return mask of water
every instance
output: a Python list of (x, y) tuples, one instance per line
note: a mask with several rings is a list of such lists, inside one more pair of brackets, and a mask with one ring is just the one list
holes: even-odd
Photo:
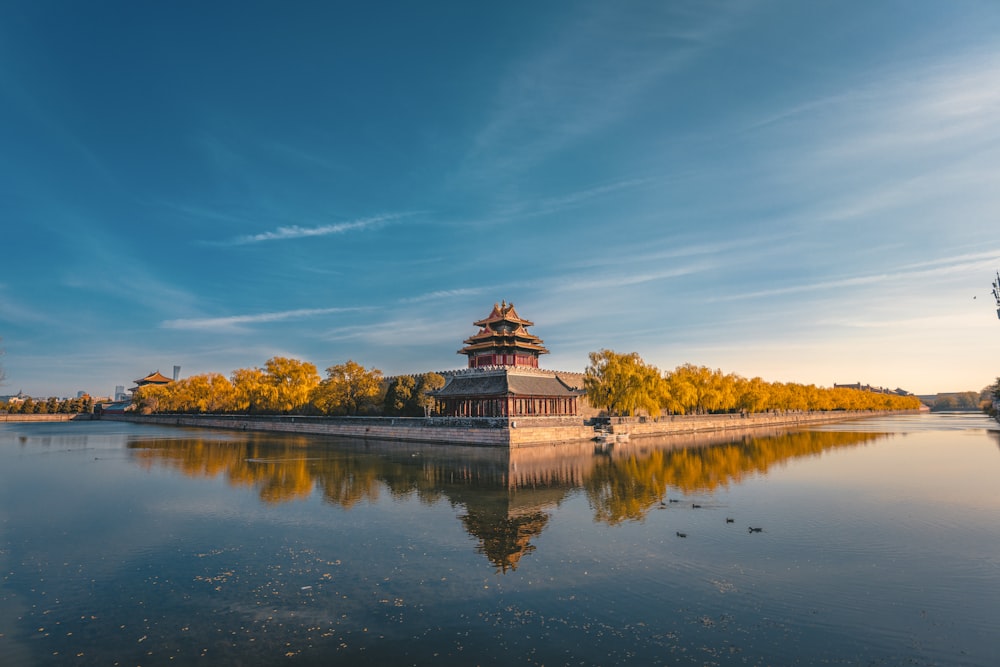
[(996, 423), (974, 414), (877, 418), (829, 425), (795, 433), (631, 443), (601, 453), (591, 444), (531, 449), (510, 455), (500, 451), (139, 426), (109, 422), (0, 425), (0, 665), (539, 665), (1000, 665), (1000, 439)]

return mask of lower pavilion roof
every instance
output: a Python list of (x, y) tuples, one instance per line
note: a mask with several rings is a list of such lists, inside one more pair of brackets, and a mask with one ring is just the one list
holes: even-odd
[(583, 391), (571, 387), (559, 379), (554, 372), (542, 371), (512, 367), (471, 369), (449, 375), (447, 385), (431, 394), (438, 398), (467, 397), (516, 396), (548, 397), (568, 397), (581, 395)]

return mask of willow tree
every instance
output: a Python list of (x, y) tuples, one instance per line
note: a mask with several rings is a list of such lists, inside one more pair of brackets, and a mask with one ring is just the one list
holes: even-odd
[(140, 414), (146, 414), (162, 412), (168, 412), (172, 410), (172, 396), (170, 390), (164, 385), (149, 384), (138, 388), (134, 392), (132, 396), (132, 403)]
[(232, 372), (230, 376), (232, 388), (230, 403), (234, 411), (241, 411), (271, 413), (295, 413), (302, 412), (308, 407), (312, 391), (319, 384), (320, 378), (315, 364), (285, 357), (271, 357), (262, 368), (238, 369)]
[(593, 406), (606, 409), (609, 414), (632, 416), (641, 411), (657, 416), (668, 402), (669, 392), (666, 384), (657, 367), (645, 363), (637, 353), (617, 353), (611, 350), (604, 349), (598, 352), (589, 353), (590, 363), (585, 372), (584, 386), (588, 400)]
[(233, 407), (234, 411), (252, 413), (266, 410), (273, 401), (273, 397), (276, 392), (274, 387), (268, 383), (265, 372), (258, 368), (243, 368), (232, 371), (230, 378), (233, 389), (234, 402)]
[(217, 373), (208, 373), (190, 376), (164, 386), (172, 396), (175, 411), (197, 413), (220, 413), (232, 411), (235, 399), (233, 386), (225, 376)]
[(310, 396), (313, 406), (322, 413), (334, 415), (353, 415), (372, 412), (378, 405), (382, 396), (382, 372), (375, 368), (369, 370), (354, 361), (350, 360), (343, 364), (332, 366), (326, 369), (327, 377), (317, 385)]
[(314, 364), (284, 357), (273, 357), (265, 363), (264, 372), (268, 383), (274, 388), (273, 403), (270, 407), (275, 412), (286, 413), (303, 410), (309, 403), (312, 392), (320, 382), (319, 374)]

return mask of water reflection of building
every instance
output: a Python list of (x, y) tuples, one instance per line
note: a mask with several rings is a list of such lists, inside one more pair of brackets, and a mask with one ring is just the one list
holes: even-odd
[(766, 435), (756, 431), (736, 435), (678, 436), (616, 446), (610, 451), (597, 451), (591, 442), (512, 450), (442, 445), (401, 444), (368, 440), (329, 439), (250, 433), (232, 434), (228, 440), (216, 434), (211, 438), (139, 440), (129, 444), (131, 455), (142, 466), (165, 466), (194, 477), (224, 476), (233, 484), (256, 487), (263, 502), (274, 503), (305, 499), (317, 493), (329, 504), (347, 508), (363, 502), (375, 502), (386, 491), (397, 498), (413, 495), (428, 503), (444, 498), (460, 510), (457, 516), (469, 534), (477, 540), (477, 548), (500, 573), (514, 570), (535, 548), (532, 542), (547, 526), (552, 510), (577, 491), (582, 490), (598, 522), (617, 523), (642, 519), (670, 495), (709, 494), (751, 476), (766, 474), (771, 468), (792, 458), (815, 456), (832, 448), (862, 445), (886, 435), (845, 431), (774, 432)]
[(487, 317), (474, 323), (480, 330), (464, 341), (466, 345), (457, 352), (468, 357), (468, 369), (446, 374), (446, 385), (433, 394), (437, 402), (437, 412), (445, 416), (478, 417), (574, 416), (578, 414), (578, 402), (583, 392), (576, 374), (561, 374), (539, 368), (539, 356), (549, 352), (538, 337), (527, 330), (534, 323), (520, 317), (512, 304), (502, 303), (495, 305)]

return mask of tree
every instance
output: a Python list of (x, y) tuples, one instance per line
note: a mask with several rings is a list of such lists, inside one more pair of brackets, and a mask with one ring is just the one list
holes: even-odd
[(270, 407), (275, 412), (286, 413), (299, 410), (308, 405), (311, 394), (319, 383), (320, 379), (315, 365), (311, 363), (282, 357), (275, 357), (266, 361), (264, 370), (267, 381), (275, 389)]
[(446, 381), (444, 377), (436, 373), (431, 372), (415, 376), (399, 376), (392, 379), (387, 385), (383, 403), (384, 413), (388, 415), (396, 415), (416, 417), (428, 415), (434, 404), (434, 399), (429, 393), (443, 387)]
[(318, 411), (324, 414), (338, 414), (355, 415), (361, 413), (372, 412), (379, 403), (382, 396), (382, 372), (375, 368), (368, 370), (355, 362), (350, 360), (343, 364), (332, 366), (326, 369), (327, 377), (316, 386), (312, 394), (312, 403)]
[(235, 403), (234, 390), (230, 382), (223, 375), (216, 373), (203, 374), (191, 376), (167, 385), (166, 389), (173, 399), (173, 409), (182, 412), (207, 413), (218, 413), (232, 410)]
[(435, 400), (429, 393), (443, 388), (446, 382), (445, 378), (438, 373), (429, 372), (419, 376), (416, 389), (413, 396), (417, 416), (428, 415), (434, 404)]
[(734, 386), (727, 386), (727, 379), (720, 370), (714, 371), (708, 367), (685, 364), (678, 367), (667, 376), (666, 380), (672, 394), (678, 392), (671, 403), (671, 410), (683, 414), (695, 412), (699, 413), (727, 410), (735, 407)]
[(385, 415), (401, 415), (406, 414), (407, 408), (411, 405), (416, 385), (416, 380), (413, 376), (406, 375), (395, 377), (389, 382), (383, 403)]
[(634, 416), (640, 410), (656, 416), (668, 402), (668, 386), (656, 367), (646, 364), (636, 352), (622, 354), (606, 349), (589, 354), (590, 364), (585, 371), (584, 386), (588, 400), (595, 407), (608, 409), (609, 414)]
[(171, 410), (170, 399), (171, 397), (166, 385), (160, 385), (150, 384), (137, 388), (133, 394), (132, 403), (136, 410), (141, 414), (148, 414), (160, 412), (167, 412)]
[(238, 411), (244, 411), (252, 413), (264, 410), (272, 403), (275, 392), (275, 388), (268, 383), (264, 371), (258, 368), (238, 369), (232, 372), (230, 378), (233, 389), (233, 410)]
[(770, 395), (769, 384), (764, 381), (759, 377), (754, 377), (749, 380), (745, 380), (740, 387), (738, 403), (739, 407), (749, 413), (758, 413), (766, 410), (770, 399)]

